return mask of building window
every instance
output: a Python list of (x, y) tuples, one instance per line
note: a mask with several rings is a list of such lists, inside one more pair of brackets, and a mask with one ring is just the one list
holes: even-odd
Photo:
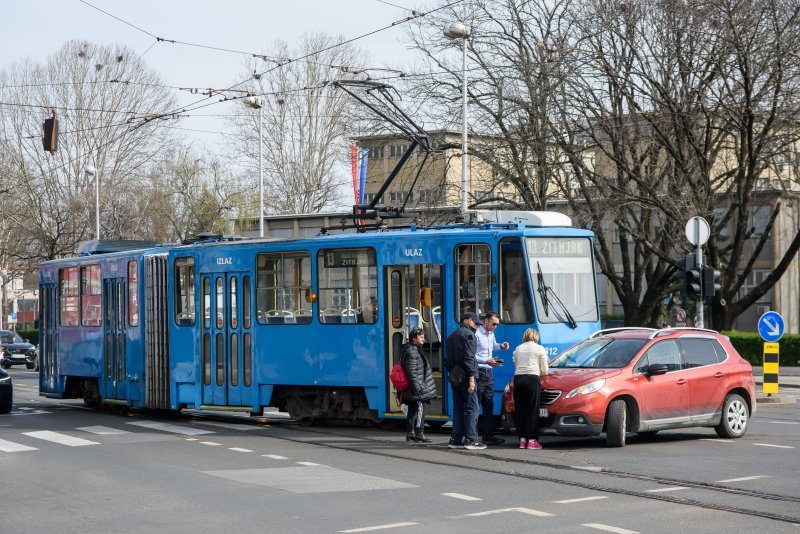
[(384, 156), (384, 146), (377, 146), (375, 147), (370, 147), (369, 150), (368, 157), (371, 161), (371, 159), (382, 159)]
[(101, 270), (99, 265), (92, 265), (81, 268), (81, 304), (82, 326), (99, 326), (101, 322)]
[(260, 324), (307, 324), (311, 322), (312, 304), (305, 299), (305, 291), (311, 288), (311, 261), (309, 252), (299, 251), (268, 254), (259, 254), (257, 258), (257, 284), (256, 289), (257, 319)]
[(408, 195), (408, 202), (413, 202), (413, 192), (408, 192), (398, 191), (396, 192), (390, 192), (390, 204), (402, 204), (406, 199), (406, 195)]
[[(375, 198), (376, 197), (376, 193), (369, 193), (365, 194), (365, 202), (366, 204), (370, 204)], [(382, 197), (378, 199), (377, 204), (382, 204), (383, 202), (383, 197)]]
[(401, 157), (405, 153), (408, 148), (408, 144), (401, 144), (397, 145), (390, 145), (390, 157)]
[[(743, 283), (738, 292), (739, 298), (742, 298), (765, 280), (772, 271), (768, 269), (753, 269)], [(771, 290), (769, 290), (756, 301), (759, 303), (771, 303)]]

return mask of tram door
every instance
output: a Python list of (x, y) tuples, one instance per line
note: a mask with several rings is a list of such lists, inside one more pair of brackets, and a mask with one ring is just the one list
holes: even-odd
[(56, 381), (59, 373), (57, 353), (58, 339), (58, 313), (59, 309), (58, 288), (56, 284), (47, 284), (40, 287), (40, 343), (39, 364), (40, 372), (39, 379), (41, 393), (53, 393), (57, 391)]
[(402, 414), (394, 389), (389, 380), (389, 373), (393, 365), (400, 362), (401, 345), (408, 340), (408, 333), (412, 328), (419, 327), (425, 331), (425, 342), (422, 351), (428, 358), (431, 364), (438, 397), (432, 401), (430, 408), (426, 410), (426, 417), (433, 420), (438, 419), (447, 420), (446, 404), (443, 399), (443, 349), (446, 336), (443, 330), (442, 287), (443, 266), (435, 264), (388, 266), (385, 273), (388, 286), (385, 305), (386, 329), (388, 334), (386, 371), (387, 395), (387, 412), (397, 414)]
[(103, 316), (104, 348), (103, 397), (107, 399), (127, 399), (126, 341), (127, 334), (126, 327), (126, 288), (125, 279), (121, 278), (103, 280)]
[(202, 273), (201, 278), (201, 286), (203, 310), (201, 349), (201, 358), (203, 389), (202, 404), (217, 406), (247, 406), (251, 405), (252, 359), (250, 277), (239, 273)]

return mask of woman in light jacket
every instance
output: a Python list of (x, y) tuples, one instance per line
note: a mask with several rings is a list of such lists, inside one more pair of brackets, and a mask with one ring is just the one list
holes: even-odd
[(524, 332), (522, 343), (514, 350), (513, 359), (515, 366), (514, 388), (513, 395), (515, 406), (515, 422), (518, 435), (520, 439), (519, 449), (541, 449), (542, 447), (538, 442), (539, 433), (538, 429), (540, 386), (540, 376), (546, 375), (548, 371), (548, 361), (546, 349), (538, 344), (539, 334), (535, 328), (529, 328)]

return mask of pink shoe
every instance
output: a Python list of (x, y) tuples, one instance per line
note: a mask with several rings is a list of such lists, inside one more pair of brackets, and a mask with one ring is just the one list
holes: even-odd
[(519, 446), (520, 449), (526, 449), (528, 446), (528, 442), (527, 440), (523, 438), (524, 439), (520, 439)]
[(537, 442), (539, 441), (535, 439), (531, 439), (527, 444), (527, 449), (542, 449), (543, 447)]

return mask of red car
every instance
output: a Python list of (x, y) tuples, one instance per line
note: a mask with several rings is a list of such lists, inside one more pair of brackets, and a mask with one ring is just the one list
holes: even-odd
[[(721, 438), (739, 438), (746, 432), (749, 420), (756, 412), (756, 397), (752, 366), (738, 354), (727, 337), (711, 330), (684, 328), (653, 329), (639, 328), (620, 328), (600, 331), (566, 350), (551, 361), (549, 374), (543, 377), (540, 399), (540, 429), (542, 433), (569, 436), (595, 436), (605, 432), (608, 447), (625, 446), (627, 431), (653, 435), (660, 430), (691, 427), (713, 427)], [(513, 378), (506, 387), (503, 398), (503, 425), (508, 428), (514, 411)]]

